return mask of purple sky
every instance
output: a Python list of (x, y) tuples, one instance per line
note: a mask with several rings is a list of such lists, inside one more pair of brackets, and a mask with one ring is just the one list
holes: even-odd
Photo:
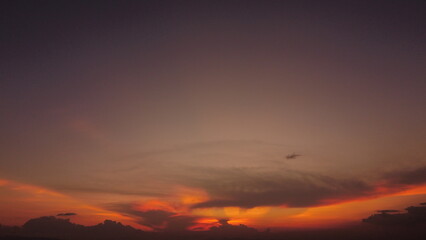
[[(281, 1), (104, 1), (86, 3), (77, 1), (4, 1), (1, 7), (0, 99), (2, 114), (0, 121), (0, 178), (48, 188), (98, 206), (156, 198), (167, 199), (174, 194), (175, 185), (203, 190), (212, 201), (203, 203), (215, 207), (233, 205), (244, 207), (291, 205), (298, 207), (308, 207), (330, 198), (344, 199), (368, 196), (377, 182), (403, 178), (410, 172), (424, 173), (426, 162), (426, 30), (426, 4), (422, 1)], [(415, 178), (414, 185), (426, 183), (426, 178)], [(284, 157), (294, 152), (301, 156), (291, 160)], [(296, 196), (290, 198), (272, 196)]]

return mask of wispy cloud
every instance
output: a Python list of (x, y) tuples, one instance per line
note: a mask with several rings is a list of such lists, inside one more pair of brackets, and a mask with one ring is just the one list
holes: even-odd
[(299, 207), (306, 207), (324, 204), (331, 200), (335, 202), (367, 195), (374, 193), (374, 187), (360, 180), (354, 179), (344, 179), (313, 173), (282, 169), (277, 170), (259, 171), (257, 169), (243, 168), (237, 168), (235, 169), (219, 169), (211, 170), (205, 169), (206, 176), (197, 180), (197, 186), (206, 190), (212, 198), (211, 200), (195, 204), (192, 208), (223, 207), (234, 206), (246, 208), (250, 208), (258, 206), (276, 206)]

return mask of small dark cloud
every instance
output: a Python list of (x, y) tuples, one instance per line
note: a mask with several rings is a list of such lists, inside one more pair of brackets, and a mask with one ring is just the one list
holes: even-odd
[(302, 155), (294, 153), (292, 154), (285, 155), (287, 156), (284, 158), (289, 159), (295, 159), (301, 156), (302, 156)]
[(60, 213), (55, 216), (74, 216), (78, 214), (75, 213)]
[(219, 218), (218, 223), (223, 226), (224, 225), (229, 225), (228, 221), (230, 220), (228, 219), (220, 219)]

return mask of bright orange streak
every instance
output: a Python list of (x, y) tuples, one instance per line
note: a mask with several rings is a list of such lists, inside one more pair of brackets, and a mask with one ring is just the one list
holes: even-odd
[(228, 221), (229, 224), (233, 225), (246, 224), (247, 224), (251, 221), (248, 219), (232, 219)]
[(190, 227), (188, 230), (197, 231), (203, 231), (207, 230), (212, 227), (214, 226), (218, 226), (219, 224), (217, 219), (213, 218), (202, 218), (197, 220), (195, 225)]
[(157, 200), (151, 200), (137, 204), (134, 206), (135, 210), (143, 211), (154, 210), (161, 210), (171, 212), (175, 212), (176, 210), (174, 206), (173, 206), (169, 203), (165, 201)]
[(21, 225), (26, 221), (32, 218), (49, 215), (54, 216), (61, 212), (75, 212), (79, 215), (73, 216), (73, 221), (81, 224), (88, 225), (96, 224), (105, 220), (105, 217), (138, 227), (131, 218), (97, 207), (91, 206), (71, 197), (42, 187), (10, 181), (11, 180), (0, 179), (0, 220), (2, 224), (17, 225)]
[(400, 196), (413, 195), (426, 194), (426, 183), (425, 185), (417, 186), (411, 188), (400, 192), (394, 195)]
[(426, 185), (420, 186), (413, 186), (409, 189), (397, 192), (396, 189), (380, 188), (377, 195), (374, 195), (370, 197), (353, 199), (335, 204), (308, 208), (301, 213), (284, 218), (280, 221), (278, 223), (277, 227), (282, 226), (301, 228), (312, 227), (324, 227), (335, 226), (346, 223), (353, 222), (359, 222), (361, 219), (370, 215), (379, 209), (397, 208), (398, 209), (405, 208), (410, 204), (414, 204), (421, 199), (423, 199), (426, 192)]
[(12, 190), (26, 192), (30, 192), (36, 194), (44, 195), (48, 195), (56, 197), (64, 197), (64, 195), (44, 188), (32, 185), (24, 184), (11, 181), (2, 179), (1, 181), (0, 179), (0, 186), (4, 186)]
[(205, 224), (218, 223), (218, 220), (214, 218), (201, 218), (203, 219), (199, 219), (198, 218), (197, 223)]

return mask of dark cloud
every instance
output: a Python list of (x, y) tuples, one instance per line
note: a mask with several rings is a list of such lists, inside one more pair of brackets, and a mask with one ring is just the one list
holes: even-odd
[(220, 219), (218, 220), (219, 226), (214, 226), (210, 228), (210, 232), (214, 234), (218, 234), (224, 237), (225, 235), (228, 239), (230, 237), (234, 238), (241, 237), (245, 239), (258, 236), (258, 231), (254, 228), (249, 227), (243, 224), (236, 225), (232, 225), (228, 223), (228, 219)]
[(163, 230), (168, 231), (179, 231), (186, 230), (190, 227), (196, 225), (195, 220), (199, 217), (184, 215), (176, 215), (171, 217), (167, 220), (167, 225), (165, 229)]
[(367, 195), (374, 193), (374, 187), (360, 180), (350, 179), (341, 179), (314, 173), (309, 173), (282, 169), (273, 171), (266, 171), (260, 172), (255, 169), (233, 169), (229, 170), (221, 170), (209, 171), (212, 173), (205, 178), (199, 179), (198, 186), (206, 190), (214, 199), (196, 204), (192, 207), (196, 208), (217, 207), (236, 206), (246, 208), (250, 208), (258, 206), (272, 206), (285, 205), (291, 207), (306, 207), (325, 204)]
[(318, 173), (306, 172), (300, 170), (278, 169), (243, 168), (223, 169), (215, 169), (211, 168), (197, 169), (199, 175), (194, 179), (189, 180), (188, 183), (200, 188), (205, 189), (211, 197), (211, 200), (199, 203), (192, 206), (194, 208), (224, 207), (233, 206), (248, 208), (259, 206), (271, 206), (308, 207), (335, 203), (350, 199), (369, 196), (374, 196), (379, 194), (375, 189), (380, 185), (388, 188), (389, 192), (395, 192), (400, 191), (412, 186), (426, 183), (426, 167), (423, 166), (415, 169), (403, 171), (394, 171), (383, 175), (380, 179), (376, 180), (366, 181), (354, 178), (340, 178)]
[(55, 216), (74, 216), (78, 214), (75, 213), (60, 213)]
[(382, 210), (376, 211), (379, 213), (374, 214), (363, 220), (363, 222), (386, 226), (406, 226), (413, 225), (422, 224), (426, 223), (426, 207), (421, 202), (419, 206), (411, 206), (405, 209), (407, 211), (403, 213), (397, 210)]
[(130, 226), (126, 226), (118, 222), (110, 220), (106, 220), (102, 223), (92, 226), (86, 226), (73, 223), (68, 219), (59, 218), (52, 216), (42, 216), (44, 217), (35, 218), (28, 220), (22, 227), (23, 233), (27, 236), (38, 237), (29, 239), (45, 239), (47, 237), (50, 239), (106, 239), (145, 239), (143, 232)]
[(133, 214), (143, 218), (140, 222), (144, 225), (152, 227), (160, 226), (166, 223), (168, 219), (170, 219), (174, 214), (174, 213), (166, 211), (160, 210), (150, 210), (146, 211), (134, 211)]
[(426, 183), (426, 166), (424, 166), (419, 168), (410, 170), (390, 172), (385, 175), (385, 179), (387, 180), (390, 185), (413, 185), (422, 184)]
[(155, 230), (162, 231), (184, 231), (195, 224), (196, 216), (182, 215), (175, 212), (168, 211), (155, 209), (142, 211), (143, 210), (137, 210), (133, 208), (133, 204), (129, 203), (120, 203), (118, 204), (113, 204), (109, 206), (110, 209), (116, 211), (136, 217), (141, 225), (147, 226)]

